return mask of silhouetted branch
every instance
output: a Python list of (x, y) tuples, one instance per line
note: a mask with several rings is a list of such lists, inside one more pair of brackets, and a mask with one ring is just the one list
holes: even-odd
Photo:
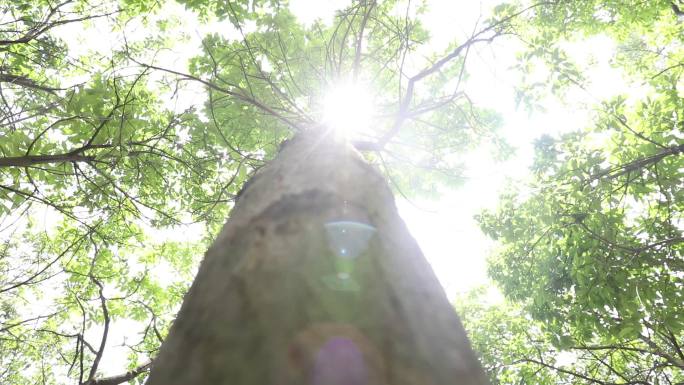
[[(415, 85), (422, 80), (438, 71), (445, 65), (461, 55), (466, 50), (471, 46), (480, 42), (489, 42), (504, 33), (501, 31), (497, 31), (497, 29), (520, 15), (534, 8), (548, 3), (544, 2), (535, 4), (518, 12), (508, 16), (473, 34), (467, 41), (455, 48), (447, 55), (421, 71), (417, 74), (409, 78), (405, 95), (400, 102), (399, 110), (397, 112), (395, 121), (391, 129), (378, 140), (378, 147), (381, 149), (398, 133), (409, 114), (409, 108), (413, 98)], [(488, 37), (481, 37), (492, 31), (494, 31), (492, 35)]]
[(92, 379), (85, 382), (83, 385), (117, 385), (132, 380), (143, 373), (149, 370), (152, 365), (152, 360), (131, 370), (125, 373), (118, 375), (96, 379)]

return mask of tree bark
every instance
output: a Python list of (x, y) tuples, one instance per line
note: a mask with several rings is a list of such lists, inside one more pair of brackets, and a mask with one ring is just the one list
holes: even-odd
[(41, 164), (73, 162), (86, 162), (93, 161), (96, 157), (83, 155), (76, 153), (64, 153), (66, 154), (43, 155), (29, 155), (13, 157), (4, 157), (0, 158), (0, 168), (9, 167), (28, 167)]
[(148, 385), (444, 385), (449, 384), (478, 385), (487, 383), (460, 321), (416, 243), (398, 215), (391, 192), (382, 176), (362, 159), (354, 149), (317, 130), (299, 135), (283, 146), (277, 157), (251, 180), (238, 200), (227, 223), (207, 253), (150, 373)]

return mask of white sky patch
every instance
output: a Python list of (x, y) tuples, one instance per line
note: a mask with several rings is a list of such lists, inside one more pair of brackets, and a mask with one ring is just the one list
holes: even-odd
[(290, 8), (293, 13), (301, 23), (307, 26), (313, 24), (316, 20), (320, 20), (327, 25), (332, 24), (336, 10), (342, 9), (348, 6), (352, 2), (349, 0), (290, 0)]
[(447, 48), (447, 46), (455, 41), (462, 42), (471, 35), (479, 20), (480, 30), (482, 20), (492, 7), (500, 1), (485, 0), (481, 1), (475, 0), (462, 1), (452, 0), (433, 0), (428, 2), (429, 4), (427, 11), (420, 18), (424, 27), (428, 29), (431, 37), (428, 49), (438, 52)]
[(575, 352), (567, 351), (562, 351), (557, 354), (555, 358), (556, 360), (556, 365), (559, 367), (569, 366), (577, 362), (577, 355)]

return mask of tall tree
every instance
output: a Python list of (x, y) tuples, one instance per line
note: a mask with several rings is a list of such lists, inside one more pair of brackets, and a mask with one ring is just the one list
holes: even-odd
[(280, 154), (253, 178), (239, 198), (228, 222), (207, 254), (150, 374), (149, 384), (407, 384), (450, 384), (457, 378), (461, 384), (485, 384), (486, 380), (459, 321), (430, 267), (399, 217), (386, 181), (349, 146), (334, 140), (334, 133), (319, 129), (301, 134), (285, 144)]

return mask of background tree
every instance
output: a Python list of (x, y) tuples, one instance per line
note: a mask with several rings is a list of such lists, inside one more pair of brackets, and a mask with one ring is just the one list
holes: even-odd
[[(505, 331), (525, 340), (512, 352), (493, 345), (495, 341), (483, 342), (496, 358), (510, 365), (501, 375), (501, 383), (536, 382), (529, 374), (555, 372), (553, 376), (538, 381), (609, 384), (671, 384), (684, 382), (684, 321), (681, 310), (684, 300), (684, 239), (682, 232), (684, 151), (682, 88), (682, 26), (678, 2), (657, 1), (649, 2), (576, 2), (544, 6), (517, 30), (529, 48), (522, 56), (524, 69), (541, 62), (548, 64), (549, 89), (565, 95), (573, 88), (586, 89), (588, 81), (564, 50), (568, 42), (597, 34), (608, 36), (616, 43), (615, 64), (639, 89), (600, 102), (587, 95), (595, 113), (591, 126), (557, 137), (538, 138), (531, 182), (511, 187), (502, 196), (498, 210), (483, 213), (479, 219), (483, 230), (502, 245), (490, 261), (490, 274), (510, 300), (521, 303), (525, 311), (510, 314), (515, 323), (537, 324), (538, 334), (529, 337), (523, 328), (513, 325)], [(528, 82), (520, 91), (524, 100), (534, 101), (535, 93), (547, 86)], [(559, 351), (570, 352), (573, 362), (559, 367), (553, 362)], [(482, 320), (470, 317), (472, 330), (483, 330)], [(526, 313), (535, 320), (521, 319)]]
[[(70, 54), (68, 48), (75, 46), (59, 38), (68, 25), (88, 29), (91, 22), (114, 28), (146, 18), (155, 3), (133, 2), (3, 2), (3, 14), (9, 18), (2, 28), (2, 84), (3, 122), (0, 131), (0, 193), (4, 248), (0, 258), (1, 328), (2, 371), (0, 381), (13, 384), (63, 382), (67, 377), (82, 383), (94, 381), (107, 344), (107, 338), (118, 320), (130, 319), (142, 324), (140, 339), (131, 343), (131, 364), (136, 364), (138, 352), (151, 356), (192, 274), (192, 260), (202, 253), (196, 244), (154, 244), (145, 241), (144, 229), (195, 220), (210, 212), (216, 220), (226, 208), (213, 209), (231, 179), (238, 175), (240, 161), (215, 173), (226, 158), (212, 158), (212, 168), (201, 165), (210, 158), (184, 136), (190, 115), (164, 109), (157, 92), (147, 87), (148, 74), (143, 70), (126, 68), (125, 57), (116, 51), (103, 58), (93, 54)], [(164, 264), (178, 272), (163, 279), (149, 272)], [(43, 226), (46, 219), (54, 225)]]

